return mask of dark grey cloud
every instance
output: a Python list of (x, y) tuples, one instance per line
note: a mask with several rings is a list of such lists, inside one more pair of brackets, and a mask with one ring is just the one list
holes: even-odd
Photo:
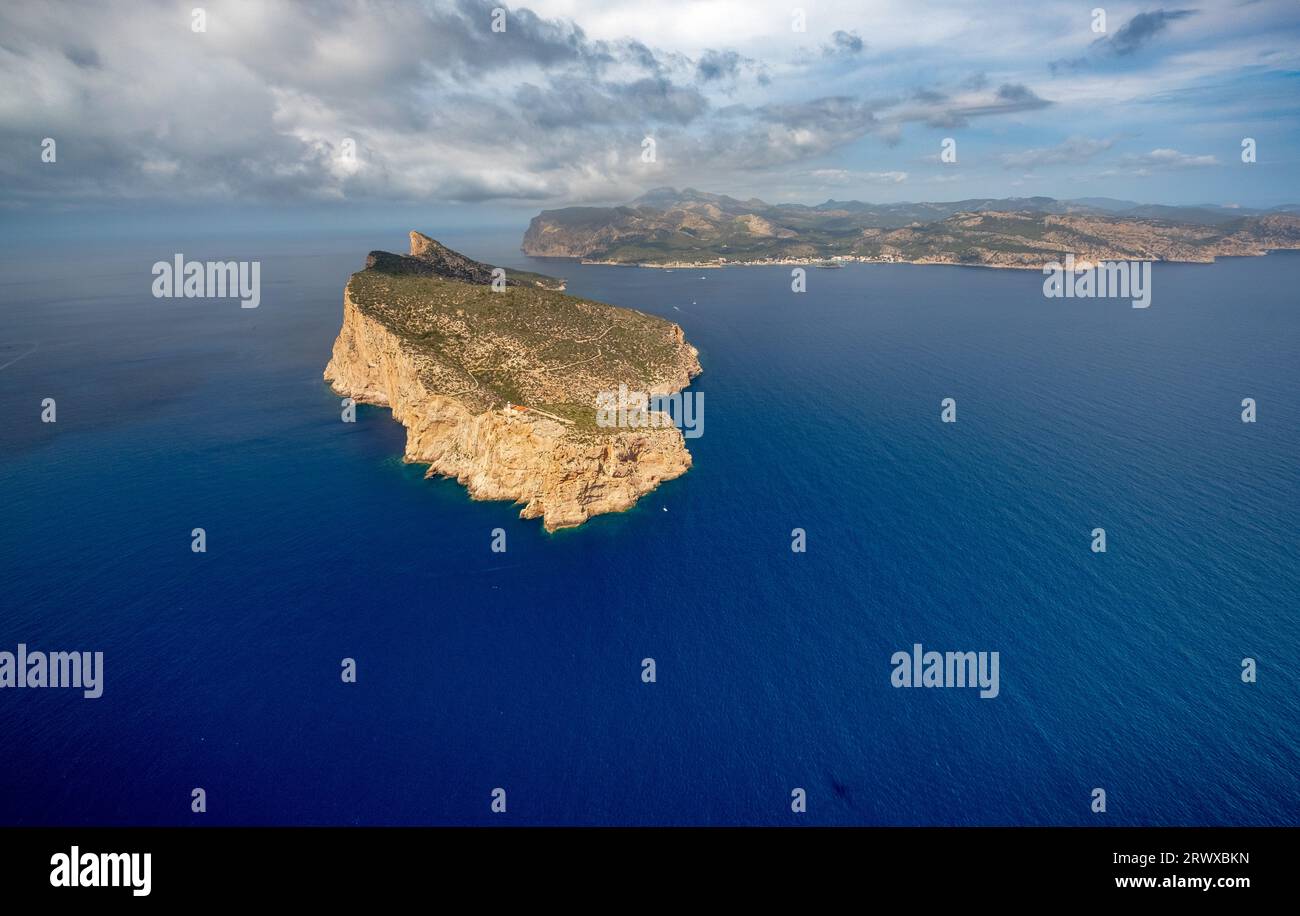
[(1190, 9), (1160, 10), (1138, 13), (1111, 35), (1103, 36), (1093, 41), (1084, 56), (1051, 61), (1049, 67), (1053, 73), (1075, 71), (1103, 61), (1132, 57), (1149, 44), (1172, 23), (1194, 15), (1199, 11)]
[(1031, 90), (1022, 84), (1002, 84), (997, 91), (997, 98), (1002, 102), (1017, 106), (1043, 107), (1046, 103)]
[(990, 98), (951, 104), (941, 101), (932, 105), (928, 104), (917, 110), (911, 110), (904, 116), (904, 120), (921, 120), (929, 126), (943, 128), (958, 128), (966, 126), (972, 118), (1011, 114), (1045, 108), (1054, 103), (1041, 97), (1024, 84), (1003, 83)]
[(669, 69), (664, 58), (657, 54), (642, 42), (629, 38), (622, 43), (622, 50), (625, 60), (635, 64), (643, 69), (656, 75), (661, 75)]
[[(449, 4), (412, 7), (411, 21), (417, 24), (418, 31), (431, 38), (437, 36), (434, 48), (446, 60), (454, 60), (465, 68), (476, 71), (493, 70), (527, 61), (543, 67), (574, 63), (597, 69), (615, 61), (613, 50), (607, 43), (589, 41), (581, 27), (570, 21), (544, 19), (527, 8), (509, 8), (493, 0), (455, 0)], [(495, 9), (506, 9), (505, 31), (493, 32), (492, 26)]]
[(809, 128), (821, 131), (851, 131), (868, 129), (874, 122), (873, 112), (861, 100), (847, 96), (835, 96), (816, 99), (801, 103), (769, 104), (754, 110), (760, 119), (792, 128)]
[(515, 96), (520, 114), (530, 122), (545, 128), (568, 127), (586, 127), (605, 124), (638, 123), (648, 128), (659, 122), (687, 125), (709, 108), (706, 98), (695, 87), (674, 85), (667, 77), (649, 77), (631, 82), (597, 84), (588, 80), (570, 77), (549, 80), (545, 88), (530, 84), (521, 85)]
[(1194, 15), (1195, 10), (1180, 9), (1182, 10), (1159, 10), (1137, 14), (1127, 23), (1122, 26), (1109, 41), (1111, 52), (1117, 56), (1131, 55), (1148, 43), (1171, 23)]
[(855, 32), (838, 30), (832, 33), (831, 40), (823, 49), (823, 56), (850, 55), (859, 55), (865, 50), (866, 45), (861, 37)]
[(100, 59), (98, 53), (92, 48), (73, 47), (65, 50), (66, 58), (80, 68), (98, 68), (100, 65)]
[(711, 174), (719, 181), (733, 180), (736, 171), (758, 172), (785, 167), (832, 151), (877, 129), (879, 125), (869, 105), (853, 97), (837, 96), (792, 103), (776, 103), (754, 107), (735, 105), (714, 109), (707, 132), (690, 134), (668, 132), (658, 137), (659, 147), (703, 184)]
[(759, 62), (730, 50), (720, 50), (706, 49), (695, 64), (695, 76), (700, 83), (721, 83), (733, 85), (746, 74), (752, 74), (758, 84), (767, 85), (770, 81), (766, 68)]
[(701, 81), (706, 82), (720, 80), (728, 78), (735, 79), (739, 74), (741, 59), (740, 55), (734, 51), (718, 51), (710, 49), (705, 51), (697, 63), (697, 76)]

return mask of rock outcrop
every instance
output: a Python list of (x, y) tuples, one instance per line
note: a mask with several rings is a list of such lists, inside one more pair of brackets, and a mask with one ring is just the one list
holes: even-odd
[(336, 392), (358, 402), (387, 407), (408, 432), (404, 460), (428, 464), (428, 474), (453, 477), (466, 486), (474, 499), (521, 501), (523, 518), (541, 518), (547, 530), (576, 526), (595, 514), (625, 510), (660, 483), (684, 474), (692, 462), (680, 431), (670, 425), (610, 429), (596, 424), (596, 396), (621, 386), (660, 395), (681, 391), (700, 370), (696, 352), (677, 325), (648, 315), (564, 295), (530, 279), (497, 291), (470, 260), (413, 231), (410, 256), (373, 252), (345, 288), (343, 324), (324, 374)]
[[(450, 249), (422, 233), (411, 231), (410, 236), (410, 255), (400, 255), (382, 251), (372, 251), (367, 255), (366, 266), (387, 273), (437, 277), (479, 284), (491, 284), (496, 267), (476, 261)], [(541, 288), (560, 290), (564, 288), (564, 281), (534, 273), (502, 269), (505, 283), (511, 286), (536, 286)]]

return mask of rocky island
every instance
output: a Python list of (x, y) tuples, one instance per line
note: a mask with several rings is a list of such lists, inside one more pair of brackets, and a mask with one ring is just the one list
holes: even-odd
[(596, 396), (623, 386), (653, 394), (676, 394), (701, 372), (697, 354), (678, 325), (649, 315), (563, 294), (561, 280), (511, 270), (494, 286), (494, 268), (453, 251), (421, 233), (411, 231), (409, 255), (371, 251), (364, 269), (351, 276), (345, 289), (343, 322), (324, 376), (336, 392), (360, 403), (388, 407), (407, 432), (404, 460), (428, 465), (427, 475), (454, 477), (477, 499), (519, 501), (523, 518), (541, 518), (547, 531), (576, 526), (595, 514), (625, 510), (660, 483), (684, 474), (692, 463), (681, 432), (671, 425), (611, 429), (596, 424)]
[(530, 256), (580, 259), (586, 262), (661, 267), (715, 267), (740, 264), (803, 264), (859, 262), (945, 264), (1034, 269), (1072, 253), (1079, 262), (1146, 261), (1212, 262), (1216, 257), (1261, 255), (1272, 249), (1300, 249), (1300, 207), (1286, 206), (1263, 211), (1226, 207), (1164, 207), (1100, 198), (1066, 201), (1044, 197), (967, 200), (943, 203), (874, 204), (833, 200), (814, 206), (792, 204), (772, 205), (756, 198), (745, 200), (688, 189), (660, 188), (619, 207), (575, 207), (544, 211), (531, 221), (521, 247)]

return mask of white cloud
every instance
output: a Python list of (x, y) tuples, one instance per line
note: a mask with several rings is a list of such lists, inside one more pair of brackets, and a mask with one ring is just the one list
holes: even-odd
[(1104, 177), (1112, 177), (1126, 175), (1147, 176), (1159, 171), (1165, 171), (1200, 168), (1220, 165), (1219, 160), (1213, 155), (1204, 154), (1198, 155), (1185, 153), (1169, 148), (1158, 148), (1146, 153), (1126, 155), (1120, 158), (1123, 168), (1109, 169), (1099, 174)]
[(816, 169), (808, 173), (810, 177), (820, 183), (838, 185), (871, 184), (897, 184), (905, 182), (908, 177), (908, 173), (904, 171), (886, 171), (882, 172), (860, 171), (841, 169)]
[(1000, 154), (1001, 162), (1008, 168), (1026, 168), (1031, 169), (1044, 166), (1078, 164), (1088, 161), (1113, 146), (1114, 141), (1109, 139), (1092, 139), (1080, 137), (1072, 137), (1055, 146), (1035, 148)]

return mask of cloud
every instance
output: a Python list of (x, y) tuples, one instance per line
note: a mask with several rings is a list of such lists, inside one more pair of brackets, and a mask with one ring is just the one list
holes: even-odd
[(734, 78), (739, 74), (740, 55), (733, 51), (721, 52), (709, 49), (701, 57), (697, 63), (696, 70), (697, 76), (700, 80), (705, 82), (727, 78)]
[(834, 96), (814, 99), (805, 102), (775, 103), (755, 107), (733, 106), (724, 111), (725, 118), (712, 126), (707, 136), (691, 147), (694, 164), (701, 166), (728, 163), (734, 168), (757, 169), (785, 165), (827, 153), (856, 140), (876, 129), (878, 123), (869, 105), (853, 96)]
[(1078, 164), (1086, 162), (1113, 146), (1113, 140), (1106, 139), (1102, 140), (1077, 137), (1072, 137), (1055, 146), (1029, 149), (1008, 153), (1003, 153), (1000, 157), (1005, 167), (1031, 169), (1044, 166)]
[(543, 86), (524, 84), (515, 92), (518, 113), (529, 122), (543, 128), (580, 128), (619, 123), (634, 123), (649, 128), (658, 123), (687, 124), (703, 114), (710, 106), (705, 97), (693, 87), (676, 85), (665, 77), (648, 77), (629, 82), (599, 84), (593, 81), (569, 76), (561, 76), (550, 80)]
[(1125, 157), (1125, 161), (1137, 163), (1145, 166), (1161, 168), (1191, 168), (1218, 165), (1219, 163), (1216, 157), (1212, 155), (1196, 155), (1186, 154), (1174, 149), (1164, 148), (1158, 148), (1144, 154), (1134, 155)]
[(1117, 56), (1127, 56), (1135, 53), (1149, 42), (1172, 22), (1180, 20), (1195, 14), (1195, 10), (1180, 9), (1182, 10), (1161, 10), (1139, 13), (1120, 28), (1108, 42), (1111, 53)]
[(98, 53), (92, 48), (85, 48), (76, 47), (66, 49), (64, 53), (68, 60), (81, 68), (98, 68), (100, 65), (100, 59)]
[(847, 55), (852, 56), (860, 54), (865, 50), (866, 45), (860, 36), (855, 32), (838, 30), (832, 33), (831, 40), (827, 45), (823, 46), (822, 51), (823, 56), (830, 57), (841, 55)]
[[(709, 112), (710, 102), (690, 78), (695, 65), (679, 54), (658, 51), (632, 39), (592, 40), (576, 23), (542, 17), (526, 9), (507, 9), (505, 32), (492, 31), (494, 1), (442, 0), (431, 5), (375, 4), (342, 0), (313, 7), (309, 17), (293, 2), (270, 2), (209, 8), (207, 33), (193, 33), (189, 17), (164, 4), (91, 3), (0, 8), (0, 79), (15, 91), (0, 98), (0, 190), (16, 201), (168, 198), (273, 201), (312, 199), (525, 199), (621, 187), (639, 163), (640, 141), (648, 130), (689, 124)], [(47, 135), (59, 142), (58, 166), (43, 168), (27, 149)], [(342, 158), (344, 139), (355, 143), (356, 160)]]
[(766, 69), (759, 62), (743, 56), (732, 50), (719, 51), (707, 48), (697, 61), (695, 67), (696, 79), (702, 83), (719, 82), (734, 82), (740, 79), (743, 72), (752, 72), (760, 85), (766, 85), (769, 79)]
[[(871, 26), (870, 53), (856, 8), (842, 0), (822, 33), (807, 43), (786, 31), (786, 18), (737, 17), (732, 4), (672, 0), (666, 10), (619, 0), (532, 0), (534, 10), (504, 6), (503, 0), (425, 0), (407, 3), (323, 0), (308, 12), (294, 0), (210, 3), (207, 33), (192, 33), (188, 8), (169, 0), (65, 0), (56, 4), (0, 4), (0, 202), (18, 209), (97, 201), (504, 201), (570, 203), (625, 200), (656, 184), (787, 190), (813, 178), (895, 186), (920, 151), (897, 152), (921, 127), (970, 128), (994, 165), (1025, 169), (1097, 158), (1082, 140), (1060, 141), (1059, 124), (1081, 123), (1104, 96), (1107, 132), (1127, 136), (1150, 126), (1162, 146), (1194, 148), (1185, 131), (1191, 103), (1177, 92), (1196, 86), (1223, 86), (1223, 101), (1198, 105), (1196, 114), (1233, 110), (1232, 130), (1269, 110), (1282, 123), (1296, 113), (1283, 77), (1296, 69), (1286, 30), (1244, 23), (1234, 42), (1187, 49), (1175, 67), (1129, 79), (1113, 71), (1057, 80), (1049, 93), (1037, 84), (1043, 49), (1059, 39), (1057, 25), (1012, 11), (934, 16), (907, 8)], [(1132, 19), (1093, 53), (1114, 61), (1146, 57), (1189, 11), (1173, 9)], [(1114, 160), (1128, 170), (1191, 168), (1202, 156), (1183, 163)], [(58, 140), (58, 164), (39, 163), (42, 137)], [(641, 161), (645, 136), (656, 139), (657, 162)], [(506, 9), (506, 31), (490, 28), (497, 7)], [(355, 144), (356, 159), (344, 156), (345, 139)], [(1176, 106), (1179, 117), (1151, 123)], [(1059, 117), (1032, 117), (1059, 105)]]
[(1199, 11), (1186, 9), (1168, 10), (1161, 9), (1135, 15), (1112, 35), (1104, 36), (1093, 41), (1084, 56), (1053, 61), (1048, 65), (1053, 73), (1081, 69), (1101, 60), (1133, 57), (1172, 23), (1194, 15)]
[(1101, 177), (1132, 176), (1146, 176), (1161, 171), (1171, 171), (1216, 166), (1220, 164), (1219, 160), (1213, 155), (1206, 154), (1198, 155), (1184, 153), (1172, 148), (1158, 148), (1146, 153), (1126, 155), (1120, 159), (1123, 168), (1107, 170), (1101, 173)]
[(912, 97), (919, 101), (932, 104), (938, 104), (944, 102), (948, 99), (948, 94), (934, 90), (921, 88), (914, 91)]
[[(0, 79), (12, 90), (0, 96), (0, 190), (11, 202), (174, 199), (284, 201), (311, 199), (458, 200), (612, 197), (656, 174), (695, 168), (760, 169), (829, 150), (860, 133), (825, 110), (826, 124), (803, 121), (783, 126), (763, 108), (740, 106), (736, 115), (721, 114), (716, 97), (770, 82), (765, 64), (731, 49), (709, 49), (694, 58), (629, 38), (594, 39), (572, 21), (507, 7), (504, 32), (491, 29), (499, 0), (437, 0), (428, 4), (375, 4), (352, 0), (322, 3), (305, 16), (299, 4), (278, 0), (210, 8), (206, 33), (191, 32), (189, 15), (164, 3), (87, 2), (0, 7)], [(59, 166), (45, 168), (28, 150), (45, 135), (59, 141)], [(649, 133), (660, 143), (661, 164), (649, 169), (640, 159), (642, 138)], [(345, 139), (357, 150), (354, 160), (342, 156)]]
[(880, 172), (848, 170), (844, 169), (817, 169), (809, 172), (808, 176), (821, 184), (827, 184), (841, 186), (864, 184), (899, 184), (905, 182), (908, 178), (908, 173), (904, 171), (886, 171)]
[(1027, 86), (1017, 83), (1004, 83), (991, 95), (984, 92), (966, 93), (953, 97), (931, 90), (923, 90), (914, 94), (913, 98), (918, 104), (903, 107), (898, 117), (907, 121), (921, 121), (931, 127), (956, 128), (967, 126), (971, 118), (1010, 114), (1036, 110), (1048, 107), (1053, 103), (1041, 97)]

